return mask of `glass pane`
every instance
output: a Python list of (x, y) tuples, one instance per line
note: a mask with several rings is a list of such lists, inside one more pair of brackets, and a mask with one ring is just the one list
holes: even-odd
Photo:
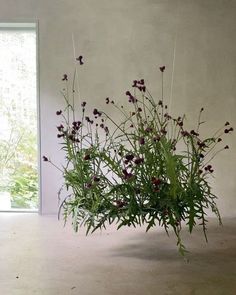
[(9, 29), (0, 27), (0, 210), (23, 209), (38, 209), (38, 182), (37, 159), (37, 109), (36, 72), (36, 32), (32, 29)]

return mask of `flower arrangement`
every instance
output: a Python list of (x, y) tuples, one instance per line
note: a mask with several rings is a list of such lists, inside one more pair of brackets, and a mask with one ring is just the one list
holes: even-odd
[[(207, 227), (206, 211), (209, 207), (221, 223), (220, 215), (216, 205), (216, 196), (212, 192), (208, 179), (214, 171), (210, 162), (221, 150), (229, 149), (228, 145), (223, 146), (217, 150), (217, 146), (221, 143), (223, 134), (229, 133), (234, 130), (227, 121), (212, 137), (201, 138), (199, 131), (202, 124), (201, 117), (204, 108), (200, 110), (196, 130), (186, 130), (185, 125), (185, 116), (174, 118), (168, 113), (168, 106), (164, 104), (163, 93), (163, 81), (165, 65), (160, 68), (162, 87), (161, 99), (156, 102), (146, 87), (144, 79), (134, 80), (131, 91), (125, 92), (132, 109), (128, 111), (109, 98), (105, 98), (105, 104), (110, 104), (122, 114), (123, 119), (119, 123), (105, 111), (94, 108), (92, 115), (88, 116), (86, 108), (86, 101), (82, 102), (78, 117), (74, 106), (76, 90), (74, 81), (70, 95), (67, 86), (62, 93), (65, 99), (66, 105), (64, 111), (60, 110), (56, 113), (61, 119), (61, 124), (57, 127), (58, 133), (65, 155), (66, 164), (61, 169), (65, 181), (64, 185), (68, 191), (68, 196), (61, 202), (59, 214), (63, 214), (65, 223), (70, 216), (76, 232), (81, 224), (87, 226), (87, 233), (106, 227), (106, 224), (117, 223), (117, 229), (123, 226), (129, 226), (146, 225), (146, 231), (157, 225), (164, 227), (166, 234), (171, 227), (176, 235), (179, 252), (183, 255), (187, 251), (181, 240), (181, 224), (186, 224), (190, 233), (197, 224), (201, 225), (204, 234), (207, 241), (206, 231)], [(64, 74), (62, 81), (68, 85), (68, 76)], [(44, 155), (43, 160), (49, 162), (55, 166), (49, 158)], [(77, 60), (81, 66), (84, 62), (81, 56)]]

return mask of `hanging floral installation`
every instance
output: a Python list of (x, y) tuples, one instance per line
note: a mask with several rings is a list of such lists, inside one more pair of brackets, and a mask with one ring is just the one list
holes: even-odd
[[(167, 234), (171, 228), (176, 236), (179, 252), (183, 255), (187, 251), (181, 239), (182, 224), (188, 227), (190, 234), (195, 226), (200, 225), (207, 241), (207, 210), (211, 209), (221, 223), (220, 215), (216, 205), (217, 196), (213, 194), (209, 181), (214, 171), (211, 161), (219, 152), (229, 149), (229, 145), (222, 145), (222, 137), (234, 130), (227, 121), (212, 137), (203, 138), (200, 134), (200, 128), (203, 123), (201, 117), (204, 109), (200, 109), (196, 130), (188, 130), (185, 126), (185, 116), (172, 117), (168, 110), (168, 106), (164, 104), (163, 85), (165, 66), (160, 67), (162, 92), (160, 100), (155, 100), (147, 88), (144, 79), (133, 81), (132, 90), (128, 90), (125, 94), (130, 104), (129, 110), (107, 97), (103, 103), (110, 105), (121, 114), (123, 119), (117, 121), (105, 111), (94, 108), (92, 114), (87, 114), (85, 101), (81, 102), (79, 110), (75, 109), (76, 85), (77, 68), (72, 79), (72, 88), (69, 92), (68, 77), (65, 73), (62, 79), (66, 86), (62, 93), (66, 104), (64, 109), (56, 112), (60, 119), (60, 124), (57, 128), (58, 134), (65, 156), (65, 164), (59, 169), (63, 172), (64, 182), (63, 187), (68, 191), (68, 195), (61, 201), (59, 215), (63, 215), (65, 222), (70, 218), (76, 232), (81, 224), (87, 228), (87, 234), (98, 229), (106, 228), (107, 224), (117, 223), (117, 229), (123, 226), (146, 226), (146, 231), (158, 225), (164, 228)], [(83, 66), (83, 56), (76, 58), (79, 66)], [(43, 160), (56, 166), (48, 157), (44, 156)]]

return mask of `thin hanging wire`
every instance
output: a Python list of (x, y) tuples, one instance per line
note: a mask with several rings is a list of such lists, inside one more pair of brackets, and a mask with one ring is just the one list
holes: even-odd
[(173, 96), (173, 91), (174, 79), (175, 67), (176, 53), (177, 43), (178, 31), (179, 11), (179, 0), (177, 3), (177, 10), (176, 8), (177, 14), (176, 12), (177, 17), (177, 21), (175, 35), (174, 41), (173, 56), (172, 68), (171, 81), (170, 96), (168, 105), (169, 107), (169, 112), (171, 112)]
[(74, 33), (72, 33), (72, 40), (73, 52), (75, 67), (75, 74), (74, 72), (75, 78), (75, 83), (74, 88), (78, 87), (77, 88), (76, 91), (77, 91), (80, 103), (81, 101), (80, 91), (79, 80), (77, 67), (77, 63), (76, 58), (77, 58), (76, 54), (75, 43), (74, 37)]

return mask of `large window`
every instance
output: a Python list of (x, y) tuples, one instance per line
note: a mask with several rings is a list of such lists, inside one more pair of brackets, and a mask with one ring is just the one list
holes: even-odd
[(38, 194), (37, 140), (37, 80), (36, 45), (36, 28), (35, 24), (24, 23), (18, 24), (0, 23), (0, 210), (37, 210), (39, 201)]

